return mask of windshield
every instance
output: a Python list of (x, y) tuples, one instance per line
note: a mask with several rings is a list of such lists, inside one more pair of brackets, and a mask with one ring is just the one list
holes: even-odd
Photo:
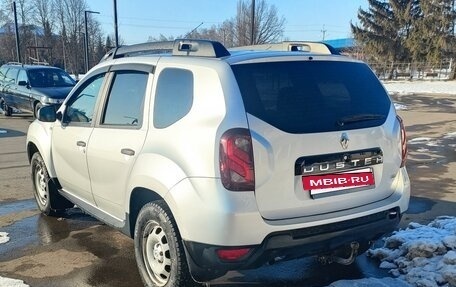
[(63, 70), (52, 68), (47, 69), (32, 69), (28, 70), (28, 74), (31, 87), (71, 87), (75, 85), (75, 81), (65, 72)]
[(387, 117), (391, 103), (388, 95), (375, 75), (366, 64), (355, 62), (329, 61), (291, 61), (287, 62), (273, 62), (238, 64), (231, 66), (239, 86), (246, 111), (252, 115), (286, 132), (293, 133), (312, 133), (364, 128), (378, 126), (384, 123)]

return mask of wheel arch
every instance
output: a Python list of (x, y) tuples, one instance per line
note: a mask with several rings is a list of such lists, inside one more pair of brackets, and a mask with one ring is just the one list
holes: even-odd
[(28, 142), (27, 145), (27, 154), (29, 165), (31, 162), (31, 160), (34, 154), (37, 152), (39, 153), (39, 149), (38, 148), (35, 144), (34, 142)]
[(142, 207), (148, 203), (158, 200), (164, 200), (159, 194), (152, 190), (147, 188), (141, 187), (137, 187), (133, 189), (130, 195), (128, 220), (130, 237), (134, 239), (134, 232), (137, 218)]
[(52, 160), (51, 147), (51, 132), (52, 134), (51, 125), (53, 123), (44, 123), (37, 121), (35, 121), (30, 124), (27, 134), (26, 149), (27, 157), (30, 164), (32, 157), (34, 153), (39, 152), (41, 155), (46, 166), (49, 175), (51, 179), (56, 178), (56, 174)]

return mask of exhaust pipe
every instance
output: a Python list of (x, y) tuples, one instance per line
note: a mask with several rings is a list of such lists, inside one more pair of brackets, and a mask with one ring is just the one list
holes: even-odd
[(336, 256), (332, 255), (326, 256), (320, 256), (318, 257), (318, 261), (322, 264), (327, 265), (325, 264), (337, 263), (343, 265), (348, 265), (352, 264), (355, 260), (357, 255), (358, 255), (359, 243), (355, 241), (350, 243), (351, 252), (350, 256), (347, 258), (343, 258)]

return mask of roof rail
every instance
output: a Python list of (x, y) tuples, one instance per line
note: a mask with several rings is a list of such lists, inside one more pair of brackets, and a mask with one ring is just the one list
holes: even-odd
[(22, 63), (18, 62), (7, 62), (8, 65), (24, 65)]
[(193, 39), (177, 39), (174, 41), (154, 42), (150, 42), (132, 45), (118, 47), (111, 50), (102, 58), (100, 62), (104, 61), (108, 59), (112, 59), (142, 55), (159, 54), (169, 53), (175, 56), (189, 56), (210, 57), (219, 58), (231, 55), (226, 48), (220, 43), (216, 41)]
[(283, 41), (285, 42), (277, 43), (265, 44), (253, 45), (249, 46), (235, 47), (230, 49), (231, 51), (252, 50), (260, 50), (283, 51), (292, 51), (313, 53), (320, 54), (325, 54), (340, 55), (333, 47), (325, 43), (320, 42), (298, 41)]

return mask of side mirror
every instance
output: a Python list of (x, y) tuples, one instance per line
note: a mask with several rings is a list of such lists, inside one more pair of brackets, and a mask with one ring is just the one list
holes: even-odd
[(55, 106), (53, 105), (49, 105), (51, 106), (44, 106), (39, 109), (37, 118), (39, 121), (46, 122), (55, 122), (57, 118), (56, 115)]
[(23, 86), (28, 87), (28, 85), (29, 85), (27, 81), (19, 81), (18, 84), (19, 86)]

